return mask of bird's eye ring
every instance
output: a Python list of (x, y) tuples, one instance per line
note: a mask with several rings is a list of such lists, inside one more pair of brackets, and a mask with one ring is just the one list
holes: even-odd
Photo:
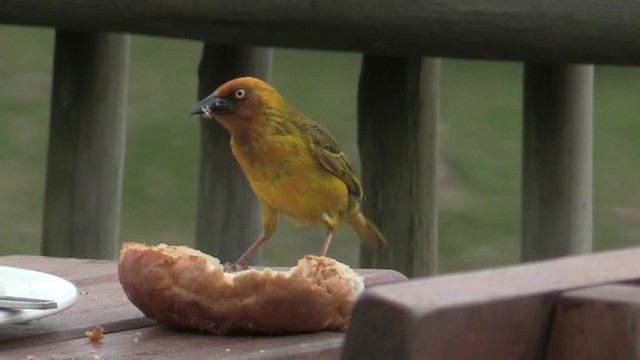
[(246, 94), (246, 91), (243, 89), (238, 89), (237, 91), (236, 89), (235, 96), (238, 100), (239, 99), (243, 98)]

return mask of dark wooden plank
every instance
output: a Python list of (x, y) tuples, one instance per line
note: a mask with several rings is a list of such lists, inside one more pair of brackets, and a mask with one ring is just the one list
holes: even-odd
[(125, 139), (126, 102), (129, 43), (129, 36), (101, 33), (88, 33), (60, 30), (56, 34), (52, 99), (43, 226), (43, 254), (53, 256), (69, 256), (89, 258), (116, 258), (119, 244), (119, 222)]
[(407, 277), (401, 273), (393, 270), (369, 269), (355, 269), (353, 270), (363, 277), (364, 283), (366, 288), (374, 286), (381, 285), (389, 283), (398, 282), (407, 280)]
[(91, 343), (86, 339), (77, 339), (61, 342), (54, 345), (38, 345), (9, 351), (2, 353), (3, 359), (24, 359), (30, 354), (42, 359), (54, 358), (59, 359), (73, 358), (136, 359), (245, 359), (249, 360), (302, 359), (337, 359), (345, 335), (341, 332), (325, 332), (310, 334), (250, 337), (246, 336), (223, 336), (179, 331), (162, 326), (141, 329), (108, 334), (100, 344)]
[(487, 1), (459, 0), (444, 1), (440, 0), (397, 1), (369, 0), (349, 1), (331, 0), (300, 2), (295, 0), (238, 2), (233, 0), (188, 2), (161, 0), (141, 0), (133, 2), (104, 0), (85, 1), (79, 0), (3, 0), (0, 4), (0, 22), (65, 28), (78, 30), (127, 32), (190, 38), (237, 46), (271, 46), (351, 50), (373, 53), (519, 60), (523, 61), (640, 64), (640, 47), (636, 46), (640, 31), (637, 21), (640, 16), (640, 3), (626, 0), (558, 0), (541, 4), (537, 2), (502, 0)]
[[(229, 144), (230, 136), (227, 130), (214, 120), (201, 119), (201, 152), (196, 230), (196, 247), (205, 252), (216, 255), (223, 262), (234, 262), (262, 233), (260, 206), (245, 176), (231, 153)], [(269, 82), (271, 69), (272, 50), (264, 48), (245, 48), (204, 44), (199, 70), (199, 80), (198, 101), (212, 93), (218, 86), (231, 79), (242, 76), (255, 76)], [(259, 252), (251, 259), (253, 264), (260, 261)]]
[(439, 67), (433, 65), (422, 67), (422, 59), (417, 57), (398, 57), (365, 55), (363, 59), (359, 86), (358, 109), (358, 137), (362, 167), (362, 181), (365, 194), (362, 205), (364, 213), (379, 227), (389, 242), (388, 247), (373, 249), (361, 248), (360, 267), (393, 268), (409, 276), (425, 275), (435, 272), (437, 256), (435, 230), (436, 218), (435, 168), (437, 152), (436, 147), (438, 109), (437, 105), (439, 76)]
[(117, 269), (114, 261), (104, 260), (47, 257), (43, 256), (12, 255), (0, 257), (0, 265), (17, 267), (50, 273), (64, 278), (74, 283), (92, 281), (97, 278), (104, 277), (113, 277), (116, 273)]
[(574, 257), (471, 273), (412, 280), (400, 283), (378, 286), (367, 290), (361, 295), (354, 308), (345, 343), (343, 359), (386, 359), (391, 358), (414, 359), (539, 359), (544, 356), (553, 307), (560, 292), (579, 288), (640, 279), (640, 249), (627, 250)]
[(640, 358), (640, 291), (640, 287), (625, 285), (606, 285), (567, 292), (561, 296), (555, 309), (553, 324), (550, 335), (548, 348), (546, 356), (546, 360), (567, 359), (604, 359), (615, 360)]
[(521, 229), (522, 260), (527, 261), (590, 252), (592, 247), (592, 211), (593, 105), (593, 65), (526, 64), (524, 74), (524, 118)]
[(95, 285), (86, 280), (84, 285), (77, 285), (80, 295), (77, 303), (68, 309), (60, 313), (24, 324), (17, 324), (3, 325), (0, 334), (0, 351), (41, 344), (55, 343), (67, 339), (83, 338), (85, 331), (92, 329), (97, 325), (102, 325), (107, 332), (121, 331), (154, 325), (155, 322), (147, 318), (134, 306), (129, 302), (118, 281), (116, 276), (107, 281), (100, 277)]

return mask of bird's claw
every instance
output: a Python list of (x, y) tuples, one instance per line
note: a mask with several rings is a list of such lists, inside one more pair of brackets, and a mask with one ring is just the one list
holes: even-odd
[(233, 273), (233, 272), (237, 272), (248, 269), (248, 264), (245, 262), (240, 262), (232, 263), (228, 262), (224, 264), (224, 272)]

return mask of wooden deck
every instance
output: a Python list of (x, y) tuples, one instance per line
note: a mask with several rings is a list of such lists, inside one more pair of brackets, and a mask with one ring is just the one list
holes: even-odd
[[(279, 336), (221, 336), (181, 331), (157, 324), (143, 315), (137, 308), (130, 303), (123, 291), (118, 280), (116, 265), (114, 261), (43, 257), (37, 256), (0, 256), (0, 265), (13, 266), (47, 272), (60, 276), (74, 283), (81, 294), (77, 303), (63, 312), (24, 324), (0, 325), (0, 359), (25, 359), (29, 356), (35, 356), (40, 359), (94, 359), (143, 359), (147, 358), (178, 359), (231, 358), (254, 359), (329, 358), (338, 358), (345, 334), (341, 332), (325, 332), (310, 334)], [(402, 275), (392, 270), (358, 270), (365, 277), (366, 286), (407, 279)], [(93, 329), (98, 324), (105, 328), (105, 339), (100, 343), (92, 343), (84, 336), (84, 332)]]

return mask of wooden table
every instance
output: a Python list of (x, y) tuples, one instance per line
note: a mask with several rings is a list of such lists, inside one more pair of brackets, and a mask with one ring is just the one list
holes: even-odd
[[(278, 336), (221, 336), (182, 331), (156, 324), (153, 320), (147, 318), (127, 299), (118, 280), (116, 263), (112, 261), (34, 256), (0, 256), (0, 264), (42, 271), (62, 277), (74, 283), (80, 292), (79, 300), (70, 308), (52, 316), (22, 324), (0, 325), (0, 359), (26, 359), (29, 355), (41, 359), (130, 359), (161, 358), (198, 359), (237, 358), (248, 359), (315, 358), (330, 359), (339, 357), (344, 337), (343, 332), (324, 332), (309, 334)], [(391, 270), (362, 269), (356, 271), (364, 276), (366, 287), (406, 279), (402, 274)], [(93, 329), (97, 325), (103, 325), (107, 337), (100, 343), (90, 342), (84, 335), (85, 331)]]

